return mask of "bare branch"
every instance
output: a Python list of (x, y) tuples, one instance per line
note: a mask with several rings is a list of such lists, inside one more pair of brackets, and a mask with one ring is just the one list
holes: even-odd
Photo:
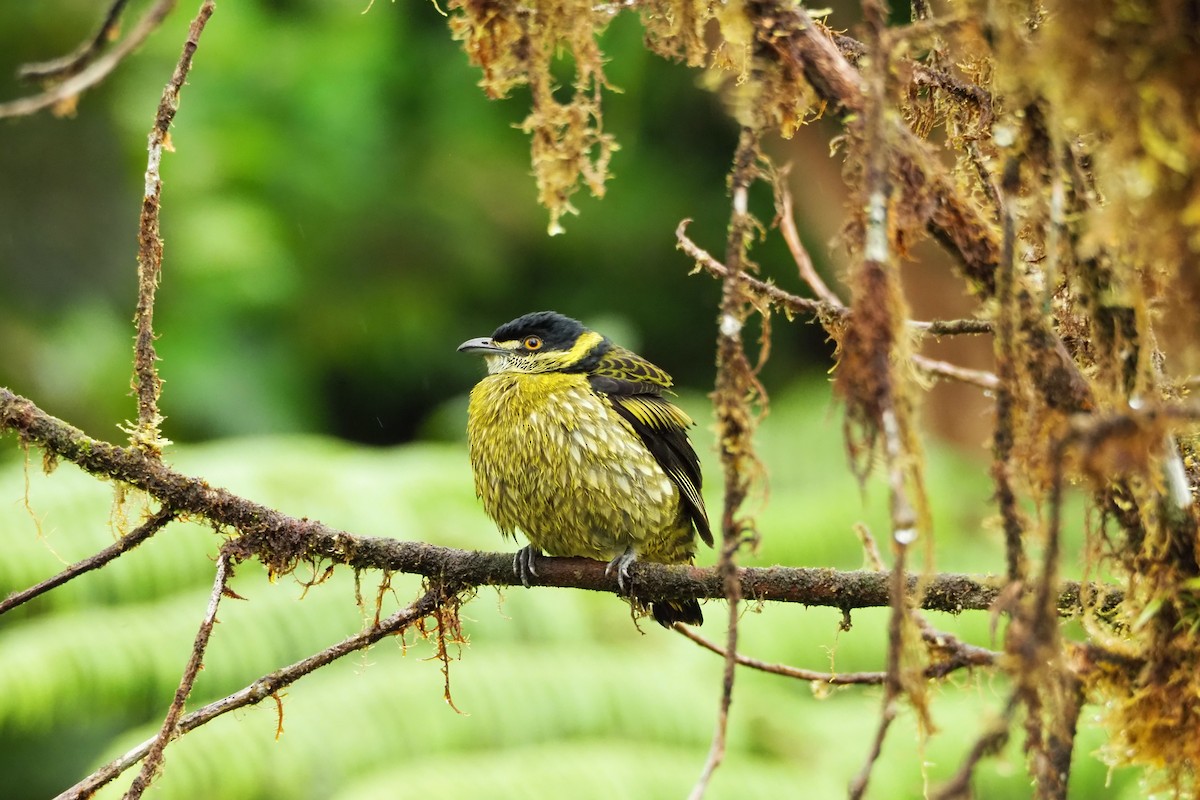
[(171, 705), (158, 735), (153, 741), (145, 758), (142, 768), (125, 794), (125, 800), (138, 800), (153, 781), (162, 764), (166, 745), (179, 734), (177, 726), (186, 702), (202, 664), (212, 630), (215, 623), (219, 604), (226, 591), (228, 581), (231, 576), (230, 559), (224, 549), (218, 557), (213, 587), (205, 615), (198, 630), (190, 657)]
[(927, 648), (936, 659), (925, 668), (924, 673), (927, 678), (941, 678), (959, 669), (966, 668), (996, 666), (1002, 654), (998, 652), (962, 641), (953, 635), (933, 628), (919, 611), (914, 610), (911, 615), (921, 632), (921, 636)]
[(887, 669), (882, 682), (885, 689), (880, 717), (872, 743), (863, 766), (850, 782), (848, 796), (853, 800), (859, 800), (865, 794), (873, 767), (880, 756), (884, 740), (897, 712), (897, 705), (904, 689), (904, 684), (900, 673), (905, 618), (910, 614), (909, 601), (903, 590), (903, 572), (908, 547), (902, 544), (897, 547), (897, 561), (888, 576), (892, 591), (887, 654)]
[[(814, 671), (781, 664), (766, 662), (738, 653), (735, 658), (739, 665), (765, 672), (814, 683), (830, 685), (883, 685), (887, 674), (883, 671), (835, 673)], [(926, 676), (930, 678), (941, 678), (959, 669), (980, 666), (994, 666), (999, 653), (964, 643), (946, 634), (940, 634), (942, 638), (937, 643), (939, 647), (950, 645), (951, 657), (933, 664), (926, 668)], [(726, 650), (687, 626), (678, 623), (673, 627), (678, 633), (709, 650), (725, 658)]]
[(815, 268), (810, 255), (801, 240), (795, 224), (791, 193), (787, 184), (788, 170), (783, 168), (773, 182), (776, 193), (777, 219), (780, 229), (801, 277), (821, 300), (831, 305), (839, 306), (844, 304), (838, 296), (824, 282)]
[(159, 0), (149, 8), (127, 36), (112, 50), (97, 59), (84, 69), (51, 89), (36, 95), (0, 104), (0, 118), (26, 116), (47, 108), (71, 108), (81, 93), (103, 81), (119, 63), (139, 46), (155, 31), (174, 8), (178, 0)]
[[(774, 284), (744, 273), (737, 277), (755, 298), (791, 314), (812, 314), (820, 320), (829, 319), (845, 320), (851, 318), (851, 310), (839, 302), (835, 303), (803, 297), (789, 292)], [(908, 321), (907, 325), (922, 333), (937, 336), (992, 333), (992, 323), (986, 320), (974, 319), (954, 320)], [(687, 236), (686, 231), (691, 219), (683, 219), (677, 227), (676, 232), (677, 246), (710, 274), (723, 280), (728, 277), (728, 271), (723, 264)]]
[[(183, 735), (229, 712), (256, 704), (272, 696), (304, 676), (344, 656), (366, 648), (386, 637), (399, 633), (453, 600), (463, 588), (436, 584), (417, 600), (370, 628), (305, 659), (263, 676), (241, 690), (183, 717), (178, 723), (178, 735)], [(147, 755), (158, 737), (145, 741), (57, 796), (56, 800), (77, 800), (90, 796)]]
[[(839, 316), (841, 306), (792, 294), (773, 284), (762, 281), (749, 275), (742, 274), (738, 278), (758, 297), (764, 299), (790, 313), (819, 314), (824, 313)], [(676, 230), (677, 246), (715, 277), (728, 280), (729, 273), (725, 265), (693, 242), (686, 234), (686, 229), (691, 220), (683, 219)]]
[(987, 391), (994, 391), (999, 387), (1000, 383), (996, 375), (990, 372), (961, 367), (945, 361), (916, 354), (912, 356), (912, 364), (922, 372), (928, 375), (961, 382), (976, 386)]
[[(851, 312), (823, 282), (812, 267), (811, 260), (799, 239), (791, 218), (790, 196), (785, 189), (777, 189), (781, 195), (780, 225), (802, 276), (822, 299), (818, 301), (793, 295), (773, 284), (765, 282), (744, 274), (739, 277), (756, 296), (791, 313), (813, 313), (821, 320), (833, 318), (848, 321), (852, 316)], [(974, 385), (987, 390), (994, 390), (999, 385), (995, 375), (988, 372), (959, 367), (947, 362), (915, 354), (912, 363), (925, 373)], [(992, 325), (988, 321), (967, 319), (947, 321), (907, 321), (908, 326), (933, 335), (975, 334), (992, 332)], [(730, 276), (726, 267), (693, 242), (685, 233), (689, 220), (683, 220), (677, 228), (676, 235), (679, 247), (712, 274), (727, 280)]]
[(886, 696), (884, 702), (883, 709), (865, 762), (858, 772), (850, 782), (848, 796), (853, 800), (860, 800), (865, 792), (869, 781), (871, 770), (881, 754), (883, 742), (896, 714), (896, 697)]
[(935, 800), (969, 800), (972, 796), (970, 783), (975, 768), (982, 759), (999, 751), (1009, 740), (1012, 717), (1017, 705), (1017, 695), (1013, 692), (1005, 705), (1002, 715), (990, 725), (978, 738), (954, 776), (933, 796)]
[[(793, 253), (802, 274), (818, 294), (823, 294), (824, 300), (812, 300), (793, 295), (777, 286), (743, 274), (739, 277), (756, 296), (791, 313), (812, 313), (819, 319), (851, 319), (851, 312), (821, 280), (808, 261), (807, 274), (800, 262), (808, 257), (797, 237)], [(959, 367), (948, 362), (915, 355), (912, 361), (917, 367), (928, 374), (968, 383), (992, 391), (999, 385), (996, 377), (991, 373)], [(981, 320), (926, 321), (907, 321), (909, 326), (934, 335), (991, 332), (991, 323)], [(689, 220), (682, 220), (676, 231), (678, 246), (711, 274), (724, 279), (730, 279), (726, 267), (693, 242), (685, 233)], [(790, 213), (784, 213), (780, 219), (785, 238), (790, 237), (786, 229), (791, 228), (795, 237), (794, 225), (784, 222), (790, 218)], [(790, 210), (790, 199), (785, 208)], [(789, 239), (789, 248), (794, 246)]]
[(5, 613), (79, 576), (102, 566), (145, 541), (163, 528), (177, 517), (175, 510), (164, 507), (140, 526), (97, 553), (73, 564), (61, 572), (25, 590), (14, 592), (0, 602), (0, 616)]
[(18, 77), (24, 80), (44, 81), (66, 78), (76, 74), (93, 61), (103, 48), (117, 36), (120, 17), (129, 0), (113, 0), (100, 26), (92, 38), (82, 44), (73, 52), (66, 56), (43, 62), (25, 64), (18, 69)]

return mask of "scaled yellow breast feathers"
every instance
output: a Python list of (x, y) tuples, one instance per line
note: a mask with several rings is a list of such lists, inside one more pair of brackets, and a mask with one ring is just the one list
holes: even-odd
[[(513, 537), (519, 529), (530, 541), (514, 558), (515, 574), (528, 586), (538, 554), (587, 557), (609, 562), (623, 590), (628, 591), (629, 567), (636, 559), (667, 564), (690, 563), (694, 555), (696, 534), (711, 547), (712, 537), (702, 497), (700, 464), (686, 433), (693, 420), (662, 396), (673, 383), (667, 372), (564, 315), (545, 311), (528, 314), (499, 327), (492, 335), (463, 342), (458, 351), (483, 355), (489, 372), (471, 391), (468, 418), (468, 443), (477, 494), (504, 535)], [(697, 600), (653, 601), (648, 604), (653, 617), (667, 628), (675, 622), (700, 624), (703, 618)]]

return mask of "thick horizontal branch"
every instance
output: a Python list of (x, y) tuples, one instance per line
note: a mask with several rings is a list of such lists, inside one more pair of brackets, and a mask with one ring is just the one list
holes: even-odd
[[(124, 482), (151, 495), (181, 515), (199, 516), (242, 533), (229, 552), (237, 558), (256, 558), (277, 572), (289, 571), (302, 561), (328, 561), (357, 568), (416, 574), (460, 585), (516, 585), (511, 554), (466, 551), (417, 542), (356, 536), (309, 519), (298, 519), (174, 471), (161, 461), (133, 448), (124, 448), (91, 438), (72, 426), (39, 410), (32, 402), (0, 386), (0, 431), (14, 431), (24, 444), (41, 446), (49, 455), (71, 461), (89, 473)], [(778, 566), (737, 570), (743, 596), (749, 600), (787, 602), (847, 609), (889, 606), (887, 573)], [(715, 569), (638, 563), (632, 568), (636, 594), (661, 599), (725, 597), (725, 589)], [(1003, 588), (1004, 578), (945, 574), (924, 578), (922, 608), (952, 613), (990, 608)], [(534, 585), (564, 587), (618, 593), (616, 577), (605, 574), (603, 563), (581, 558), (539, 558)], [(1086, 591), (1088, 604), (1107, 614), (1122, 601), (1121, 590), (1105, 586), (1084, 587), (1070, 581), (1060, 587), (1059, 608), (1064, 615), (1082, 610), (1080, 591)], [(914, 593), (922, 579), (910, 575), (907, 585)]]
[[(520, 585), (513, 572), (511, 553), (471, 551), (386, 538), (358, 537), (342, 532), (314, 529), (303, 557), (325, 559), (359, 568), (370, 568), (421, 575), (454, 583), (501, 586)], [(888, 573), (864, 570), (844, 571), (832, 569), (775, 566), (738, 568), (743, 596), (750, 600), (798, 603), (846, 610), (889, 606)], [(631, 569), (636, 594), (667, 600), (691, 598), (724, 599), (726, 590), (716, 569), (636, 562)], [(951, 613), (990, 609), (1006, 585), (1004, 577), (983, 577), (960, 574), (939, 574), (924, 580), (925, 593), (920, 605), (924, 609)], [(536, 562), (537, 574), (530, 585), (619, 593), (616, 577), (605, 573), (605, 563), (589, 559), (540, 557)], [(1122, 601), (1122, 591), (1113, 587), (1065, 582), (1060, 590), (1060, 611), (1068, 616), (1081, 610), (1080, 590), (1093, 592), (1089, 602), (1105, 614)], [(238, 543), (245, 556), (270, 556), (273, 544), (256, 536), (243, 537)], [(909, 575), (909, 591), (915, 594), (922, 582), (921, 576)]]

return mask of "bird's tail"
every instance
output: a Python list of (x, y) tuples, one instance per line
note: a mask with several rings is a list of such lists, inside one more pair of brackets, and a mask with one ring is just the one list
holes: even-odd
[(703, 624), (703, 618), (699, 602), (695, 599), (686, 599), (688, 600), (653, 601), (648, 604), (654, 619), (666, 628), (670, 628), (676, 622), (697, 626)]

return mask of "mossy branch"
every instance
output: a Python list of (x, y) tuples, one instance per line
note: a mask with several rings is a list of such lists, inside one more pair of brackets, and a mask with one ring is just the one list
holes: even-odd
[(162, 270), (163, 246), (160, 229), (160, 219), (162, 184), (160, 169), (164, 152), (171, 150), (169, 131), (179, 107), (180, 97), (203, 31), (216, 6), (212, 0), (205, 0), (191, 24), (179, 61), (163, 92), (148, 139), (148, 158), (138, 236), (138, 297), (135, 315), (136, 333), (134, 357), (134, 371), (131, 387), (136, 392), (138, 409), (137, 426), (130, 431), (132, 443), (157, 456), (166, 442), (161, 436), (160, 427), (163, 420), (158, 407), (162, 383), (157, 371), (153, 324), (155, 297)]
[[(308, 519), (298, 519), (181, 473), (134, 447), (122, 447), (94, 439), (76, 428), (42, 411), (32, 402), (0, 386), (0, 432), (13, 432), (23, 444), (42, 447), (50, 463), (61, 458), (96, 476), (120, 481), (143, 491), (180, 515), (202, 518), (240, 532), (227, 551), (236, 559), (257, 559), (276, 572), (289, 572), (301, 563), (325, 561), (352, 567), (412, 574), (464, 586), (511, 586), (519, 583), (513, 573), (511, 554), (462, 550), (418, 542), (355, 535)], [(752, 601), (797, 603), (848, 610), (889, 606), (888, 574), (872, 571), (774, 566), (737, 568), (742, 595)], [(920, 608), (951, 613), (991, 609), (1005, 586), (1004, 578), (942, 573), (922, 581), (915, 575), (907, 576), (908, 591), (915, 596), (921, 585)], [(724, 598), (727, 592), (717, 569), (636, 563), (632, 573), (639, 592), (662, 599)], [(603, 563), (581, 558), (540, 558), (534, 585), (619, 593), (616, 578), (605, 574)], [(1121, 590), (1104, 585), (1063, 582), (1058, 587), (1058, 613), (1070, 616), (1090, 607), (1106, 616), (1123, 600)]]

